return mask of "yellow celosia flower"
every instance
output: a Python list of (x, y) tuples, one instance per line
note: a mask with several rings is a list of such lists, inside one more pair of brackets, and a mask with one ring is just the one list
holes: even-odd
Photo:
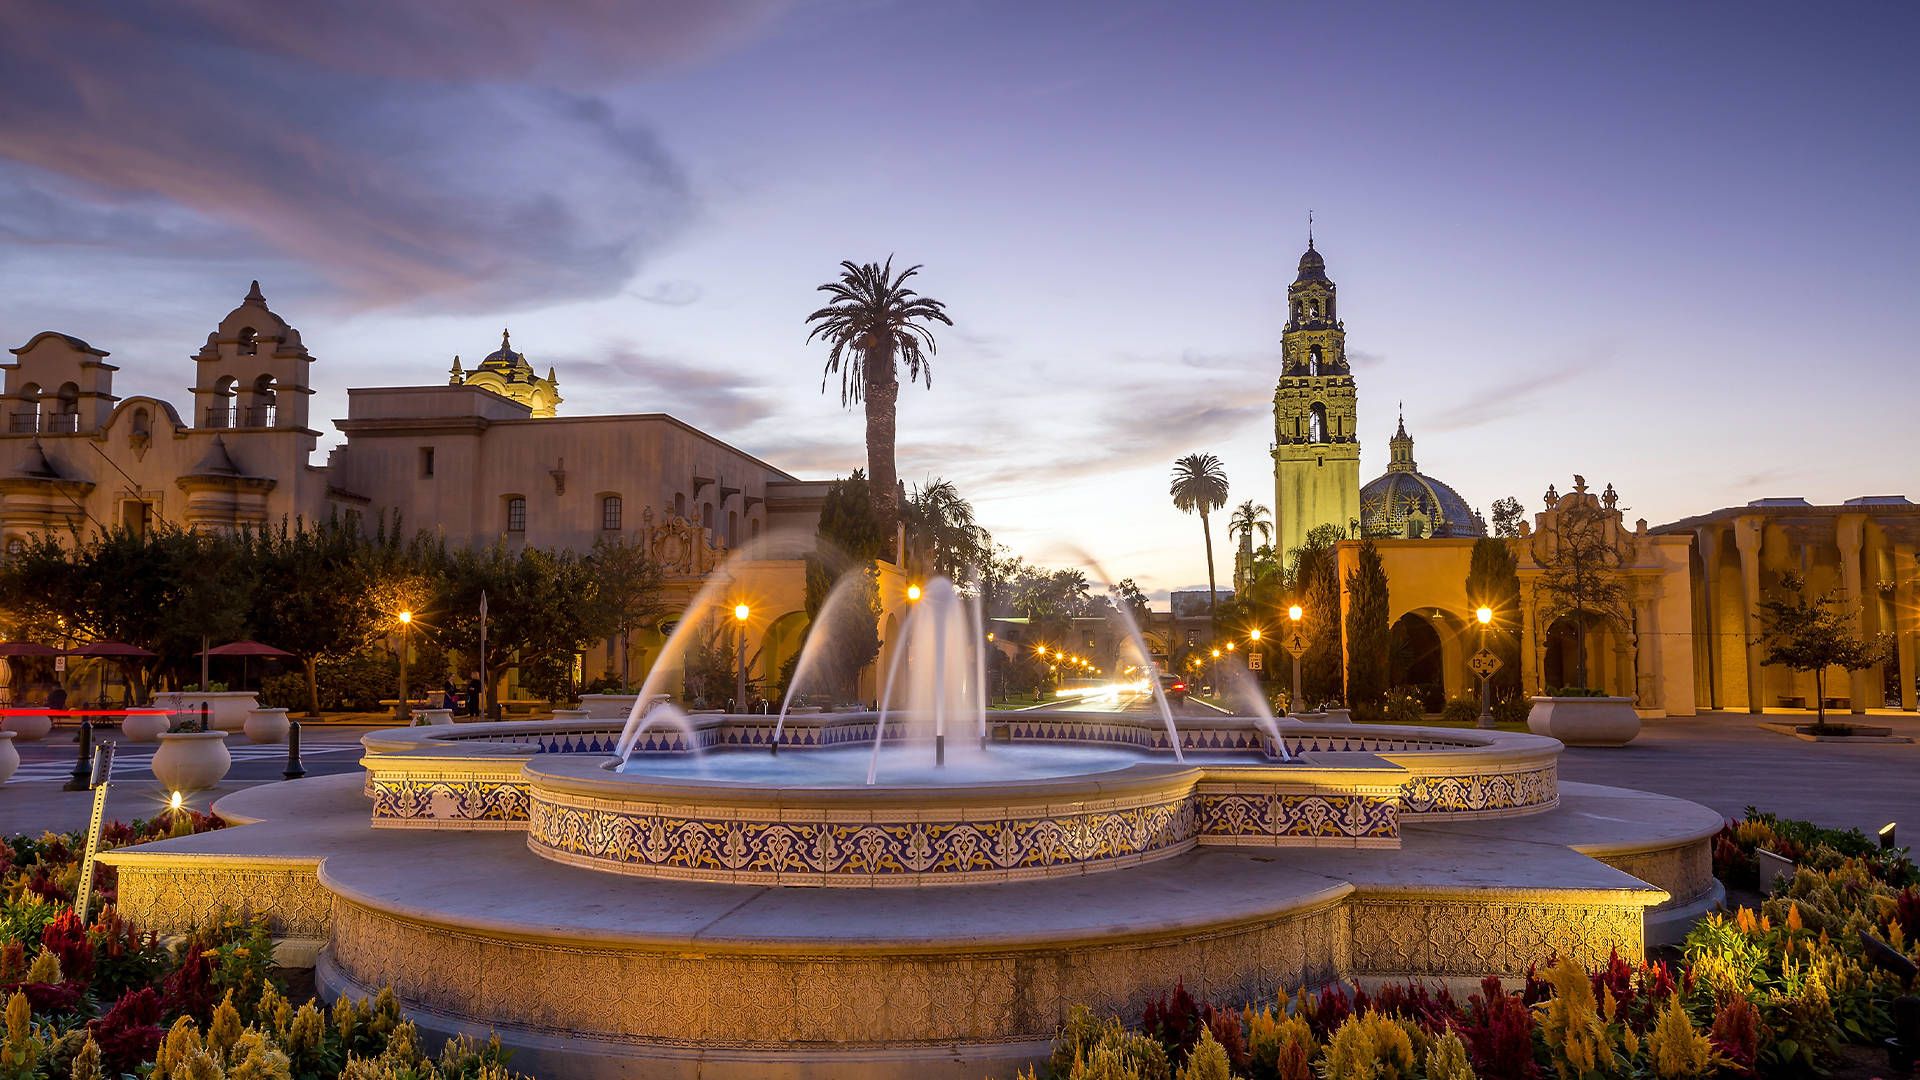
[(1669, 998), (1648, 1038), (1648, 1051), (1657, 1076), (1665, 1080), (1687, 1080), (1707, 1074), (1712, 1068), (1713, 1051), (1711, 1042), (1697, 1031), (1679, 1002), (1677, 993)]

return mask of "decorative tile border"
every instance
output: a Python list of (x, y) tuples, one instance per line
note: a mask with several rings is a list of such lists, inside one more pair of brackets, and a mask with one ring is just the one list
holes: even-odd
[(524, 780), (468, 779), (437, 777), (377, 776), (370, 772), (367, 787), (373, 803), (372, 824), (376, 827), (456, 828), (479, 829), (524, 829), (528, 805), (527, 784)]
[(958, 820), (834, 821), (832, 811), (821, 811), (820, 820), (769, 820), (766, 813), (706, 806), (690, 813), (576, 796), (535, 787), (529, 809), (528, 844), (538, 854), (618, 872), (722, 882), (784, 884), (960, 884), (1103, 869), (1166, 857), (1192, 848), (1198, 834), (1192, 801), (1183, 795), (1065, 813), (1002, 813), (1000, 808), (962, 809)]
[(1278, 790), (1264, 793), (1210, 793), (1203, 790), (1196, 795), (1203, 844), (1282, 846), (1310, 845), (1330, 840), (1351, 842), (1361, 846), (1399, 847), (1398, 798), (1357, 793), (1291, 793)]
[(1403, 787), (1402, 814), (1412, 816), (1447, 816), (1529, 812), (1548, 809), (1558, 804), (1557, 764), (1551, 763), (1524, 771), (1450, 774), (1415, 774)]

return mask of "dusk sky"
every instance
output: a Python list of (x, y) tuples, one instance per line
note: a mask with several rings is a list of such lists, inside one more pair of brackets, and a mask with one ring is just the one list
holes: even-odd
[[(442, 382), (455, 353), (469, 366), (497, 347), (502, 325), (539, 370), (557, 367), (564, 413), (667, 411), (801, 477), (829, 477), (864, 464), (863, 418), (820, 390), (825, 348), (806, 345), (804, 319), (842, 259), (924, 263), (922, 290), (949, 303), (931, 389), (902, 390), (899, 474), (910, 483), (956, 480), (995, 536), (1035, 561), (1065, 563), (1076, 546), (1153, 592), (1205, 584), (1199, 525), (1166, 498), (1171, 460), (1194, 450), (1219, 454), (1240, 500), (1273, 504), (1270, 411), (1286, 297), (1314, 210), (1316, 242), (1338, 287), (1359, 389), (1363, 481), (1383, 471), (1400, 401), (1420, 465), (1482, 508), (1510, 494), (1535, 511), (1548, 484), (1615, 483), (1632, 518), (1662, 522), (1766, 496), (1920, 495), (1915, 342), (1920, 338), (1920, 9), (1910, 4), (1322, 5), (1230, 4), (437, 2), (268, 5), (221, 0), (91, 5), (12, 0), (0, 11), (0, 337), (9, 348), (56, 329), (113, 352), (117, 391), (187, 403), (192, 354), (254, 279), (315, 354), (316, 418), (344, 417), (347, 387)], [(1224, 578), (1231, 560), (1222, 513), (1214, 536)]]

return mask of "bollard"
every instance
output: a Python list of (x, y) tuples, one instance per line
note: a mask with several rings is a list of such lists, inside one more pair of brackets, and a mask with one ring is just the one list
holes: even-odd
[(301, 726), (298, 721), (290, 721), (288, 736), (288, 756), (286, 769), (283, 773), (283, 779), (290, 780), (301, 778), (306, 775), (300, 757), (300, 736)]
[(93, 729), (89, 718), (82, 715), (79, 733), (79, 750), (77, 760), (68, 780), (63, 786), (63, 790), (74, 791), (90, 790), (91, 786), (93, 746)]
[(200, 707), (199, 731), (203, 732), (210, 731), (209, 720), (209, 703), (203, 700)]

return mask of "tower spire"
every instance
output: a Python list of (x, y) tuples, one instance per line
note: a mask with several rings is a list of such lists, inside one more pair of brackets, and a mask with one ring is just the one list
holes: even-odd
[(1314, 247), (1313, 234), (1313, 212), (1310, 208), (1308, 213), (1309, 237), (1308, 249), (1312, 251)]

